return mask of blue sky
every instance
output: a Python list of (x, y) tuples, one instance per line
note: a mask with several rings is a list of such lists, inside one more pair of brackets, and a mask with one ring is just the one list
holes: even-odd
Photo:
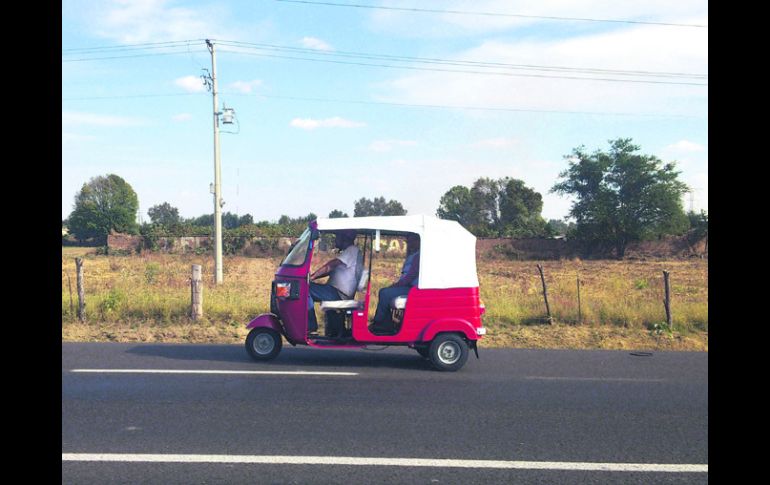
[[(678, 164), (682, 180), (696, 190), (684, 200), (685, 206), (708, 210), (708, 27), (708, 13), (706, 1), (568, 1), (466, 0), (333, 1), (384, 7), (370, 9), (280, 1), (64, 0), (62, 8), (62, 219), (71, 213), (75, 194), (89, 178), (114, 172), (127, 180), (138, 193), (142, 220), (150, 206), (169, 201), (185, 218), (212, 212), (213, 152), (212, 100), (198, 76), (212, 64), (203, 39), (215, 39), (220, 101), (235, 110), (239, 126), (220, 136), (224, 211), (252, 214), (255, 220), (276, 220), (283, 214), (294, 217), (314, 213), (324, 217), (335, 208), (352, 214), (355, 199), (382, 196), (402, 202), (409, 214), (435, 214), (441, 196), (454, 185), (470, 186), (478, 177), (516, 177), (543, 194), (546, 219), (566, 217), (571, 200), (548, 192), (568, 163), (563, 157), (582, 144), (590, 151), (608, 148), (608, 139), (631, 138), (647, 153)], [(466, 14), (407, 11), (401, 8), (462, 11)], [(541, 17), (580, 18), (594, 21), (545, 19)]]

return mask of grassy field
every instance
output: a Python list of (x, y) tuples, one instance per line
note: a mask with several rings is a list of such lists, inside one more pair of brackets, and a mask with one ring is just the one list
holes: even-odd
[[(484, 347), (708, 350), (708, 262), (703, 260), (677, 261), (589, 261), (571, 260), (543, 262), (554, 325), (544, 324), (545, 308), (536, 261), (478, 261), (481, 295), (487, 309), (484, 319), (489, 334), (481, 341)], [(245, 325), (256, 315), (268, 311), (270, 286), (279, 259), (268, 258), (226, 257), (224, 261), (224, 283), (216, 288), (212, 283), (213, 260), (210, 256), (154, 254), (135, 256), (113, 256), (95, 255), (93, 248), (62, 248), (62, 340), (67, 341), (207, 342), (240, 343), (246, 338)], [(189, 320), (190, 288), (190, 268), (192, 264), (202, 264), (204, 277), (204, 318), (196, 323)], [(374, 264), (372, 315), (376, 301), (376, 290), (394, 280), (402, 262), (397, 259), (378, 259)], [(86, 323), (80, 323), (75, 314), (77, 307), (76, 277), (74, 259), (77, 255), (85, 258)], [(663, 269), (671, 272), (673, 329), (666, 328), (663, 304)], [(581, 305), (579, 318), (577, 296), (577, 277), (581, 280)]]

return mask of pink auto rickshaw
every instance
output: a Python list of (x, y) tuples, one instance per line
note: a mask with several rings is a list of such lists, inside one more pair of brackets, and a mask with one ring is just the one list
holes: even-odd
[[(282, 336), (292, 345), (306, 345), (319, 348), (361, 348), (367, 346), (405, 346), (412, 348), (441, 371), (456, 371), (463, 367), (472, 348), (478, 359), (478, 342), (486, 332), (482, 319), (485, 309), (479, 295), (479, 284), (476, 269), (475, 237), (455, 221), (443, 220), (431, 216), (418, 215), (382, 217), (322, 218), (310, 222), (309, 226), (291, 247), (275, 274), (270, 297), (270, 312), (258, 316), (247, 325), (249, 332), (245, 344), (249, 354), (256, 362), (274, 359), (282, 349)], [(323, 336), (308, 332), (308, 300), (312, 258), (317, 244), (339, 231), (355, 231), (360, 256), (357, 292), (352, 299), (321, 302), (319, 307), (325, 314), (327, 332)], [(394, 328), (384, 332), (370, 325), (369, 319), (374, 313), (374, 304), (370, 305), (373, 254), (381, 251), (381, 238), (405, 237), (411, 234), (420, 237), (419, 270), (418, 284), (410, 289), (406, 296), (398, 297), (389, 303)], [(339, 330), (333, 336), (327, 331), (333, 321)]]

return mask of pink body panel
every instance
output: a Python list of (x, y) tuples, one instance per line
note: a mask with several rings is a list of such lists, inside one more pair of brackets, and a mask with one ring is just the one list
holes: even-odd
[(282, 329), (277, 316), (271, 313), (266, 313), (258, 316), (251, 321), (247, 326), (247, 331), (257, 327), (262, 327), (269, 328), (274, 330), (280, 334), (283, 334)]
[[(471, 288), (429, 289), (412, 288), (409, 292), (400, 331), (395, 335), (380, 336), (370, 333), (367, 326), (367, 310), (355, 311), (353, 315), (353, 336), (356, 341), (370, 343), (412, 343), (429, 341), (437, 334), (443, 332), (454, 332), (461, 333), (471, 340), (479, 340), (475, 329), (483, 326), (481, 318), (482, 311), (479, 300), (479, 287)], [(369, 308), (369, 287), (364, 308)]]

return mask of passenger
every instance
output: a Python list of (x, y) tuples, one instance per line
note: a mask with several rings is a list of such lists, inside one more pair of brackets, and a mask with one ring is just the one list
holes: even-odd
[(311, 282), (309, 286), (308, 315), (308, 332), (315, 332), (318, 328), (314, 307), (314, 301), (333, 301), (354, 299), (358, 282), (356, 277), (359, 261), (359, 248), (355, 245), (356, 231), (350, 230), (336, 233), (335, 238), (335, 247), (341, 251), (337, 257), (328, 261), (309, 276), (314, 280), (329, 276), (327, 283), (323, 284)]
[(407, 255), (402, 268), (400, 278), (390, 286), (380, 289), (378, 295), (378, 303), (372, 325), (372, 330), (387, 331), (393, 331), (393, 322), (391, 318), (390, 307), (393, 300), (399, 296), (406, 296), (411, 288), (418, 285), (419, 269), (420, 239), (417, 234), (409, 234), (407, 237)]

